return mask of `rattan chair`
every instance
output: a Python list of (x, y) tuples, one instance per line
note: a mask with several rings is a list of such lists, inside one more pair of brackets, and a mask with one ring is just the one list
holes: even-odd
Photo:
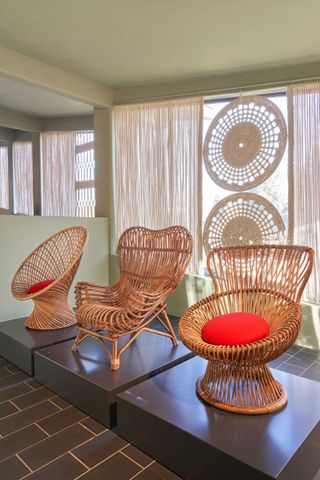
[[(11, 287), (12, 295), (18, 300), (33, 300), (35, 305), (33, 312), (27, 319), (25, 324), (28, 328), (38, 330), (53, 330), (67, 327), (76, 323), (75, 314), (68, 302), (68, 293), (80, 262), (87, 239), (87, 230), (79, 226), (64, 229), (55, 234), (38, 246), (24, 261), (14, 276)], [(43, 281), (52, 281), (49, 285), (34, 293), (28, 293), (31, 287)]]
[[(273, 376), (267, 364), (281, 355), (291, 346), (297, 337), (301, 323), (301, 308), (299, 304), (302, 293), (311, 272), (313, 263), (313, 252), (311, 248), (300, 246), (255, 245), (239, 247), (219, 248), (212, 250), (207, 257), (207, 265), (215, 287), (215, 293), (190, 307), (179, 321), (179, 333), (184, 344), (198, 355), (209, 361), (204, 375), (198, 379), (196, 389), (200, 397), (210, 404), (221, 409), (238, 413), (252, 414), (267, 413), (279, 410), (287, 403), (287, 395), (285, 389)], [(202, 338), (202, 330), (207, 321), (215, 317), (234, 312), (247, 312), (261, 316), (268, 321), (270, 332), (267, 337), (252, 343), (232, 346), (206, 343)]]
[[(73, 351), (77, 350), (81, 341), (88, 337), (95, 338), (102, 343), (110, 360), (112, 370), (117, 370), (120, 366), (120, 356), (133, 341), (143, 332), (150, 332), (168, 337), (176, 347), (177, 340), (166, 311), (165, 299), (181, 282), (191, 257), (193, 240), (186, 228), (179, 226), (174, 226), (160, 230), (152, 230), (142, 227), (133, 227), (126, 230), (120, 237), (117, 250), (120, 269), (120, 280), (115, 286), (100, 286), (84, 282), (77, 283), (76, 292), (77, 316), (79, 332), (73, 346)], [(148, 327), (151, 321), (158, 317), (164, 328), (163, 332)], [(118, 338), (130, 334), (130, 338), (119, 350), (118, 345)], [(111, 349), (105, 342), (111, 342)]]

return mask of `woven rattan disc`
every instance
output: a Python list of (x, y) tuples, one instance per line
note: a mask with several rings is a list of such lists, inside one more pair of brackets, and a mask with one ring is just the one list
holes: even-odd
[(214, 207), (209, 214), (206, 220), (203, 237), (203, 244), (207, 255), (213, 248), (220, 247), (283, 242), (285, 233), (285, 226), (282, 217), (276, 208), (266, 199), (258, 195), (250, 193), (236, 193), (225, 198)]
[(239, 98), (229, 103), (213, 120), (206, 134), (203, 151), (205, 165), (209, 175), (218, 185), (227, 190), (238, 191), (248, 190), (260, 184), (272, 174), (280, 162), (285, 151), (287, 136), (287, 132), (285, 120), (279, 108), (267, 98), (258, 96), (248, 96)]

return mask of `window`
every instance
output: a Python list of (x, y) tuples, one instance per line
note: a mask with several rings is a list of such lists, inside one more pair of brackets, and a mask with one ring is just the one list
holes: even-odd
[(94, 217), (95, 213), (95, 189), (94, 174), (95, 170), (94, 151), (94, 132), (89, 131), (46, 132), (41, 135), (42, 175), (42, 187), (43, 215), (52, 216), (63, 216)]
[(76, 217), (95, 217), (95, 170), (94, 147), (94, 131), (78, 131), (76, 134), (75, 159), (75, 171), (76, 181), (75, 185), (76, 191)]

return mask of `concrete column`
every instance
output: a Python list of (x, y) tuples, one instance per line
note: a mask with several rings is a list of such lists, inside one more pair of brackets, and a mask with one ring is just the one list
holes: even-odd
[(111, 109), (102, 109), (94, 108), (94, 122), (95, 144), (95, 155), (96, 171), (95, 175), (96, 191), (96, 217), (107, 217), (110, 219), (112, 212), (112, 159), (112, 150), (111, 146), (112, 140)]

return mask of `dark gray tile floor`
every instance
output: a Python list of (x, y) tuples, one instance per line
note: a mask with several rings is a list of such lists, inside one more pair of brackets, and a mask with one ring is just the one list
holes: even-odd
[[(29, 479), (33, 480), (52, 479), (74, 480), (78, 479), (89, 480), (109, 479), (118, 480), (180, 480), (177, 476), (97, 422), (23, 373), (4, 359), (0, 357), (0, 478), (4, 480)], [(320, 382), (320, 352), (296, 346), (293, 346), (283, 355), (271, 363), (272, 367), (315, 380)]]
[(49, 480), (53, 479), (74, 480), (78, 479), (89, 480), (109, 479), (118, 480), (141, 479), (180, 480), (177, 476), (125, 441), (114, 433), (26, 375), (4, 359), (0, 357), (0, 480), (28, 479), (33, 480)]

